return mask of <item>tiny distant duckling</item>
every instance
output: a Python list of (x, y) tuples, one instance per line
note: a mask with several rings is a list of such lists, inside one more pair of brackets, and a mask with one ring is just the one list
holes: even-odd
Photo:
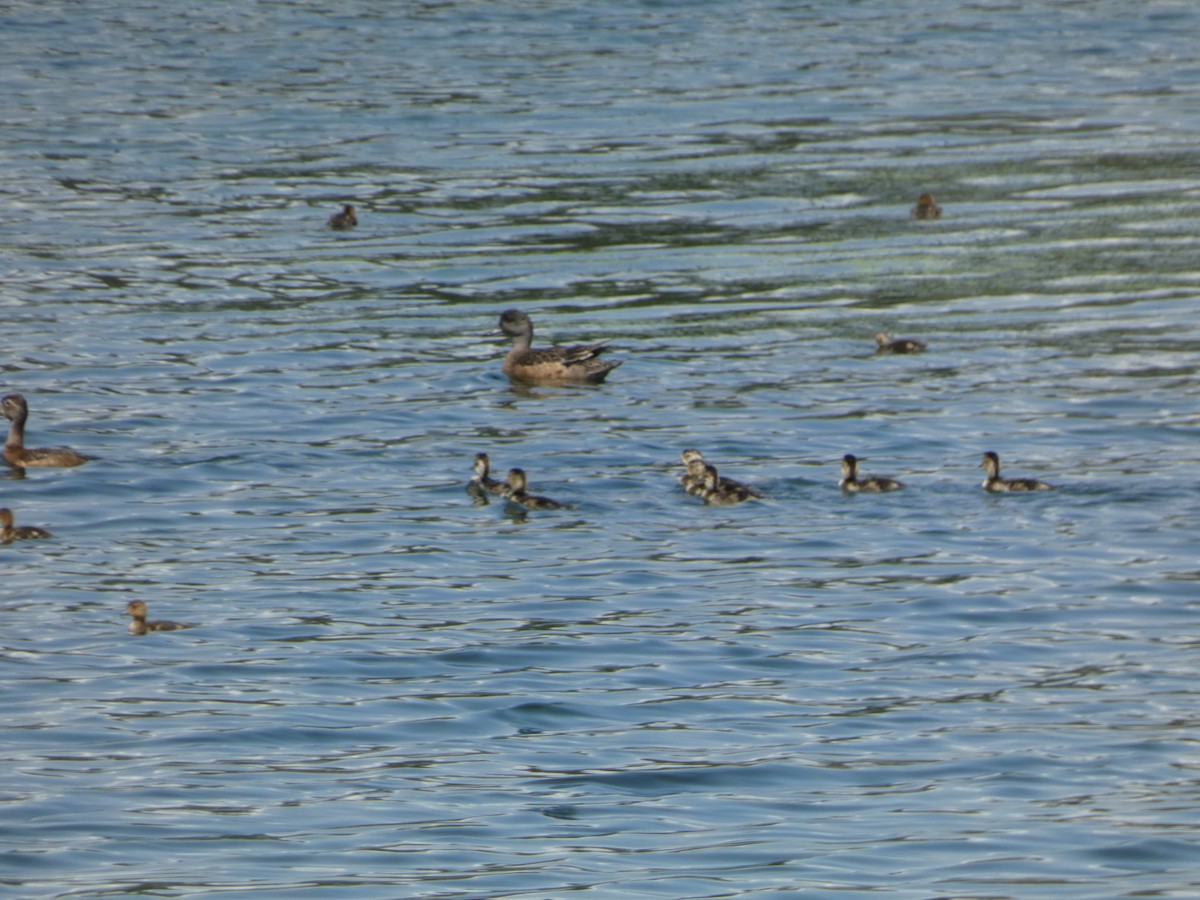
[(926, 344), (918, 340), (912, 339), (899, 339), (893, 340), (885, 333), (881, 332), (876, 334), (875, 339), (878, 353), (896, 353), (900, 354), (924, 352), (927, 348)]
[(703, 483), (700, 495), (707, 505), (735, 505), (751, 499), (758, 499), (762, 497), (761, 493), (751, 486), (720, 476), (715, 466), (704, 464)]
[(142, 600), (133, 600), (128, 603), (124, 613), (132, 617), (129, 627), (130, 633), (134, 635), (144, 635), (151, 632), (180, 630), (192, 627), (193, 625), (162, 620), (147, 621), (147, 606)]
[(507, 484), (496, 479), (490, 477), (490, 460), (487, 453), (479, 452), (474, 456), (474, 473), (468, 486), (474, 489), (497, 495), (506, 495), (509, 489)]
[(525, 471), (520, 468), (512, 468), (507, 475), (507, 487), (506, 496), (514, 502), (529, 509), (540, 510), (548, 510), (571, 509), (570, 505), (549, 498), (528, 494), (528, 481)]
[(1005, 479), (1000, 476), (1000, 463), (997, 453), (988, 450), (983, 455), (981, 466), (986, 469), (986, 476), (982, 484), (985, 491), (997, 493), (1006, 492), (1027, 492), (1049, 490), (1054, 489), (1051, 485), (1033, 478), (1025, 478)]
[(911, 217), (922, 220), (935, 219), (940, 217), (943, 209), (936, 203), (931, 193), (922, 193), (919, 197), (916, 204), (911, 208)]
[(11, 421), (9, 432), (3, 451), (3, 460), (14, 468), (37, 467), (72, 467), (80, 465), (92, 459), (69, 448), (26, 448), (24, 444), (25, 428), (28, 416), (28, 403), (22, 394), (12, 394), (4, 397), (0, 404), (3, 415)]
[(882, 493), (901, 489), (905, 486), (900, 481), (887, 477), (882, 476), (870, 475), (860, 479), (858, 475), (858, 459), (852, 454), (846, 454), (843, 458), (841, 464), (841, 471), (842, 477), (838, 486), (844, 491), (851, 493), (863, 492)]
[(8, 507), (0, 508), (0, 543), (8, 544), (16, 540), (47, 539), (53, 537), (52, 533), (42, 528), (34, 526), (14, 526), (14, 520), (12, 512)]
[(341, 212), (336, 213), (331, 216), (328, 221), (328, 227), (335, 230), (345, 230), (353, 228), (358, 224), (355, 206), (351, 204), (345, 204)]

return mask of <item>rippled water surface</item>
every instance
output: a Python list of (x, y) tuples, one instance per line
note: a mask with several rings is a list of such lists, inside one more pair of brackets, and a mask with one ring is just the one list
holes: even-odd
[[(1191, 3), (746, 2), (126, 3), (9, 4), (0, 13), (2, 391), (29, 398), (31, 446), (66, 444), (101, 457), (81, 468), (0, 476), (0, 503), (56, 537), (1, 546), (0, 892), (9, 897), (450, 898), (1068, 898), (1197, 896), (1200, 819), (1197, 428), (1200, 259), (1200, 8)], [(486, 334), (509, 306), (530, 312), (541, 343), (612, 339), (621, 367), (599, 388), (518, 388), (500, 376), (504, 340)], [(691, 446), (767, 495), (761, 503), (707, 508), (677, 487), (679, 450)], [(479, 450), (573, 510), (527, 513), (497, 499), (481, 506), (463, 489)], [(1054, 492), (996, 497), (981, 491), (980, 453), (992, 449), (1017, 473), (1053, 482)], [(848, 451), (908, 485), (898, 494), (842, 496), (837, 461)], [(121, 611), (132, 597), (193, 629), (133, 638)], [(875, 356), (876, 331), (927, 340), (922, 356)], [(927, 190), (946, 208), (939, 221), (912, 221), (908, 208)], [(333, 233), (324, 220), (344, 202), (359, 206), (358, 229)]]

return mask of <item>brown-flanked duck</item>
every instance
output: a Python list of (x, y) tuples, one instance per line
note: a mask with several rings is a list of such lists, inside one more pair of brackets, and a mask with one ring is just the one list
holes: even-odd
[(14, 526), (14, 520), (12, 512), (8, 507), (0, 508), (0, 543), (8, 544), (16, 540), (44, 539), (52, 537), (52, 533), (42, 528), (34, 526)]
[(345, 204), (340, 212), (331, 215), (328, 221), (328, 227), (335, 230), (345, 230), (353, 228), (358, 224), (355, 207), (350, 204)]
[(527, 508), (535, 510), (548, 510), (571, 509), (570, 505), (556, 501), (546, 497), (535, 496), (528, 493), (528, 481), (525, 471), (520, 468), (512, 468), (507, 475), (507, 489), (506, 496), (515, 503)]
[(846, 454), (843, 458), (841, 464), (841, 472), (842, 476), (839, 485), (842, 490), (851, 493), (863, 492), (882, 493), (901, 489), (905, 486), (899, 481), (888, 477), (871, 475), (862, 478), (858, 477), (858, 466), (859, 460), (852, 454)]
[(752, 487), (729, 478), (720, 476), (715, 466), (704, 462), (703, 484), (700, 494), (706, 504), (715, 505), (735, 505), (751, 499), (758, 499), (762, 497), (761, 493)]
[(699, 495), (703, 488), (704, 476), (704, 461), (701, 452), (696, 449), (684, 449), (679, 456), (686, 470), (679, 480), (681, 485), (689, 495)]
[(499, 320), (499, 331), (513, 339), (512, 347), (504, 359), (502, 370), (510, 380), (544, 384), (585, 383), (597, 384), (603, 382), (609, 373), (620, 365), (622, 361), (605, 361), (598, 358), (607, 348), (607, 340), (593, 344), (532, 349), (533, 325), (528, 315), (519, 309), (509, 309), (502, 313)]
[(180, 630), (193, 627), (193, 625), (162, 620), (147, 621), (147, 606), (142, 600), (133, 600), (128, 603), (124, 613), (132, 617), (129, 627), (130, 633), (136, 635), (144, 635), (151, 632)]
[(926, 343), (913, 339), (890, 339), (886, 333), (880, 332), (875, 335), (876, 353), (899, 353), (899, 354), (924, 352), (927, 348)]
[(24, 443), (25, 427), (28, 416), (28, 404), (21, 394), (12, 394), (3, 398), (0, 403), (4, 416), (11, 421), (8, 437), (4, 447), (3, 456), (4, 461), (15, 468), (36, 467), (72, 467), (80, 465), (93, 458), (80, 454), (69, 448), (25, 448)]
[(986, 469), (986, 476), (982, 484), (985, 491), (998, 493), (1003, 492), (1027, 492), (1049, 490), (1053, 489), (1051, 485), (1036, 479), (1028, 478), (1005, 479), (1000, 476), (1000, 462), (997, 454), (991, 451), (983, 453), (982, 467)]
[(931, 193), (922, 193), (919, 197), (916, 204), (911, 208), (911, 217), (923, 220), (940, 218), (943, 209), (936, 203)]

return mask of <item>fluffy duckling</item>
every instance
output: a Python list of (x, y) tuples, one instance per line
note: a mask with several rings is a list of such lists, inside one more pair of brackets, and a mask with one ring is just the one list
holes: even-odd
[(608, 362), (598, 358), (607, 348), (607, 340), (593, 344), (532, 349), (533, 325), (528, 315), (519, 309), (509, 309), (502, 313), (499, 320), (499, 332), (513, 338), (513, 345), (503, 360), (502, 371), (511, 380), (543, 384), (588, 383), (596, 384), (603, 382), (609, 373), (620, 365), (621, 361)]
[(527, 490), (528, 484), (527, 476), (523, 469), (513, 468), (508, 472), (506, 496), (514, 502), (529, 509), (540, 510), (547, 510), (570, 509), (570, 505), (556, 501), (546, 497), (530, 495)]
[(3, 460), (14, 468), (37, 467), (72, 467), (80, 465), (93, 458), (78, 453), (70, 448), (25, 448), (24, 443), (25, 427), (28, 416), (28, 404), (21, 394), (12, 394), (4, 397), (0, 404), (4, 416), (10, 420), (11, 424), (3, 452)]
[(703, 490), (704, 472), (704, 462), (701, 452), (695, 449), (685, 449), (680, 454), (681, 460), (686, 470), (679, 480), (681, 485), (689, 495), (697, 495)]
[(876, 333), (875, 340), (877, 347), (877, 353), (915, 353), (924, 352), (927, 348), (926, 343), (913, 339), (901, 339), (891, 340), (885, 332)]
[(704, 463), (703, 478), (703, 484), (700, 495), (708, 505), (734, 505), (751, 499), (762, 498), (761, 493), (749, 486), (728, 478), (720, 476), (715, 466)]
[(345, 230), (353, 228), (358, 224), (357, 220), (355, 207), (350, 204), (345, 204), (341, 212), (336, 213), (331, 216), (328, 221), (328, 227), (335, 230)]
[(147, 606), (142, 600), (133, 600), (128, 603), (124, 613), (132, 617), (129, 627), (130, 633), (134, 635), (144, 635), (151, 632), (179, 630), (194, 627), (189, 624), (179, 623), (165, 620), (147, 621)]
[(842, 476), (839, 485), (842, 490), (850, 493), (865, 492), (875, 492), (880, 493), (893, 491), (905, 487), (902, 483), (889, 477), (870, 475), (860, 479), (858, 475), (858, 460), (853, 454), (847, 454), (842, 458), (841, 469)]
[(33, 526), (14, 526), (14, 520), (12, 512), (8, 507), (0, 508), (0, 543), (7, 544), (15, 540), (44, 539), (52, 537), (52, 533), (39, 527)]
[(490, 477), (490, 460), (487, 453), (480, 452), (474, 456), (474, 473), (468, 487), (485, 492), (500, 495), (508, 494), (508, 484)]
[(991, 451), (986, 451), (983, 455), (981, 466), (986, 469), (986, 476), (982, 484), (985, 491), (992, 492), (1025, 492), (1051, 490), (1052, 486), (1037, 479), (1027, 478), (1005, 479), (1000, 476), (1000, 462), (997, 454)]
[(923, 220), (939, 218), (942, 212), (942, 208), (934, 202), (934, 196), (930, 193), (922, 193), (919, 197), (916, 204), (911, 208), (911, 217)]

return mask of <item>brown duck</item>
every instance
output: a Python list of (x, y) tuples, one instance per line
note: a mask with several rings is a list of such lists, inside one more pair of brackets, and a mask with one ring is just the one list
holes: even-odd
[(331, 229), (338, 230), (345, 230), (353, 228), (358, 224), (355, 207), (350, 204), (345, 204), (341, 212), (333, 214), (328, 221), (328, 225)]
[(1053, 489), (1051, 485), (1036, 479), (1028, 478), (1005, 479), (1000, 476), (1000, 462), (997, 454), (991, 451), (983, 453), (982, 467), (986, 469), (986, 476), (982, 484), (983, 488), (989, 492), (1027, 492), (1049, 490)]
[(858, 477), (858, 459), (852, 454), (846, 454), (842, 460), (841, 467), (842, 477), (839, 484), (842, 490), (851, 493), (863, 492), (880, 493), (893, 491), (905, 487), (902, 483), (889, 477), (870, 475), (862, 478)]
[(924, 352), (927, 348), (926, 344), (918, 340), (912, 339), (890, 339), (886, 333), (881, 332), (876, 334), (875, 339), (878, 353), (896, 353), (900, 354)]
[(513, 338), (513, 345), (503, 361), (502, 371), (510, 380), (546, 384), (581, 383), (602, 383), (611, 371), (620, 365), (621, 361), (604, 361), (598, 358), (607, 348), (607, 340), (593, 344), (532, 349), (533, 325), (528, 315), (519, 309), (509, 309), (502, 313), (499, 320), (499, 331)]
[(148, 610), (144, 601), (134, 600), (128, 603), (124, 613), (132, 617), (129, 627), (130, 633), (136, 635), (144, 635), (151, 632), (180, 630), (192, 627), (193, 625), (163, 620), (147, 621)]

